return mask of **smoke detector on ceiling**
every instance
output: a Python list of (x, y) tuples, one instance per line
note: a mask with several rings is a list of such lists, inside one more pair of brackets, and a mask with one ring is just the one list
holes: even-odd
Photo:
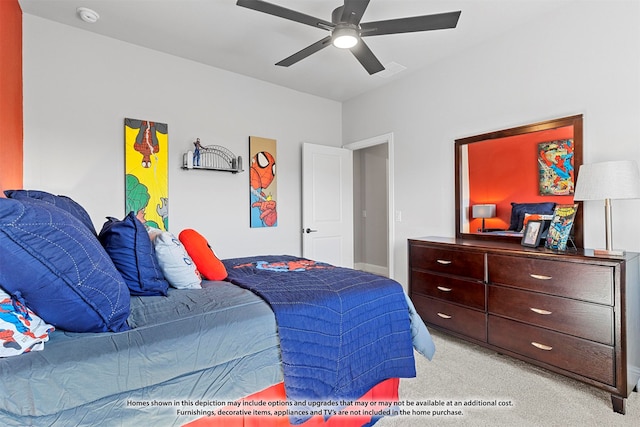
[(88, 8), (83, 7), (79, 7), (78, 9), (77, 7), (77, 12), (80, 18), (81, 19), (85, 22), (89, 23), (93, 23), (97, 22), (99, 18), (99, 14), (93, 10)]

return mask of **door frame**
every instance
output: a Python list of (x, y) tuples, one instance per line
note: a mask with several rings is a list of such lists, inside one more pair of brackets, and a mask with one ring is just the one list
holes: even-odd
[(354, 151), (382, 144), (387, 144), (388, 172), (387, 176), (388, 200), (387, 210), (388, 232), (387, 240), (388, 264), (388, 274), (390, 278), (394, 279), (395, 270), (394, 265), (394, 253), (395, 231), (394, 176), (394, 159), (393, 154), (394, 150), (393, 143), (394, 137), (393, 132), (385, 134), (343, 145), (343, 148)]

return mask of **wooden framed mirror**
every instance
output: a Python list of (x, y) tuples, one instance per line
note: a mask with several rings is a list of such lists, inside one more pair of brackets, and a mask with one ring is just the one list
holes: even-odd
[[(488, 240), (520, 242), (522, 237), (522, 218), (538, 219), (536, 215), (548, 215), (545, 210), (554, 204), (572, 204), (577, 173), (582, 162), (583, 142), (583, 115), (575, 115), (459, 139), (455, 140), (455, 215), (456, 237)], [(582, 205), (580, 201), (572, 230), (574, 244), (578, 248), (583, 248), (583, 224)], [(516, 212), (519, 212), (520, 224), (516, 225)], [(529, 208), (532, 212), (523, 214)]]

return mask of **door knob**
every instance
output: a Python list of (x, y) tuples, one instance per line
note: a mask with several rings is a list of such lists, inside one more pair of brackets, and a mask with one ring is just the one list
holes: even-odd
[(307, 228), (303, 231), (306, 233), (318, 232), (316, 231), (318, 230), (309, 229), (311, 228)]

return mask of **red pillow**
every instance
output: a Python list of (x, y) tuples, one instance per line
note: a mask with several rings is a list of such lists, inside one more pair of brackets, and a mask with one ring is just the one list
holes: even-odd
[(225, 266), (217, 257), (205, 238), (193, 229), (185, 229), (178, 236), (185, 248), (188, 254), (192, 259), (196, 265), (197, 269), (206, 280), (224, 280), (227, 276), (227, 272)]

